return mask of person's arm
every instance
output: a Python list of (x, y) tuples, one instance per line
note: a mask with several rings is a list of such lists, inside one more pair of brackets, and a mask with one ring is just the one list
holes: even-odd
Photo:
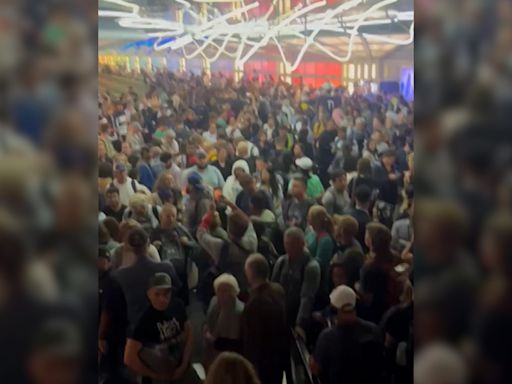
[(202, 248), (204, 248), (217, 264), (219, 260), (224, 241), (209, 234), (208, 230), (211, 222), (213, 218), (213, 211), (210, 210), (203, 218), (198, 228), (197, 233), (197, 237), (198, 241)]
[(142, 164), (138, 167), (140, 184), (141, 183), (145, 186), (150, 189), (152, 188), (152, 176), (149, 170), (147, 165)]
[(217, 167), (214, 167), (216, 175), (217, 181), (217, 187), (221, 189), (224, 187), (225, 183), (225, 181), (220, 171)]
[(191, 355), (192, 351), (193, 343), (193, 334), (191, 322), (187, 320), (184, 325), (185, 341), (185, 345), (180, 366), (176, 370), (172, 378), (173, 381), (180, 379), (184, 375), (190, 364)]
[(282, 264), (284, 259), (282, 255), (277, 261), (272, 271), (271, 279), (269, 279), (273, 282), (279, 283), (280, 277), (280, 275), (279, 277), (282, 268)]
[(242, 237), (240, 241), (240, 244), (248, 251), (252, 252), (256, 252), (257, 251), (258, 243), (257, 235), (251, 222), (249, 222), (248, 228)]
[(326, 340), (324, 334), (321, 334), (318, 339), (315, 349), (310, 359), (310, 369), (312, 374), (318, 377), (322, 371), (322, 364), (325, 360), (326, 354), (327, 352), (325, 340)]
[(316, 294), (320, 285), (320, 265), (314, 260), (308, 264), (305, 270), (304, 277), (302, 284), (300, 296), (301, 296), (300, 305), (296, 320), (296, 325), (303, 328), (305, 323), (311, 316)]
[(328, 269), (332, 258), (333, 254), (334, 245), (332, 239), (328, 236), (323, 237), (325, 238), (320, 239), (315, 257), (324, 268)]
[(334, 214), (334, 201), (335, 203), (332, 193), (328, 192), (325, 193), (322, 198), (322, 204), (325, 208), (330, 216)]
[(129, 368), (135, 373), (142, 376), (151, 378), (157, 380), (170, 380), (170, 375), (159, 374), (155, 372), (149, 368), (141, 361), (139, 357), (139, 353), (143, 346), (140, 342), (130, 338), (128, 338), (126, 343), (124, 357), (124, 364)]
[(110, 314), (103, 308), (100, 315), (100, 320), (98, 330), (98, 346), (101, 353), (105, 355), (108, 347), (106, 339), (107, 339), (108, 330), (110, 329)]

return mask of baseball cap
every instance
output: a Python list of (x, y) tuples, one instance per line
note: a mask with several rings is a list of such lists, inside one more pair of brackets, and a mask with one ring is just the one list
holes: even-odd
[(110, 261), (111, 260), (111, 256), (109, 251), (102, 247), (100, 247), (98, 251), (98, 258), (102, 258), (106, 259)]
[(121, 163), (116, 163), (114, 167), (114, 170), (119, 172), (123, 172), (126, 171), (126, 167), (125, 164)]
[(342, 285), (337, 287), (332, 291), (330, 295), (330, 299), (331, 305), (338, 309), (344, 312), (350, 312), (355, 309), (356, 301), (356, 295), (353, 289), (345, 285)]
[(313, 166), (313, 162), (310, 158), (306, 157), (303, 157), (296, 160), (296, 165), (303, 170), (307, 171), (311, 170)]
[(156, 273), (150, 278), (149, 283), (149, 288), (169, 289), (172, 288), (172, 282), (171, 278), (167, 273), (159, 272), (160, 273)]
[(197, 189), (200, 189), (202, 182), (202, 178), (200, 174), (196, 172), (192, 172), (188, 177), (187, 182), (188, 180), (188, 184)]

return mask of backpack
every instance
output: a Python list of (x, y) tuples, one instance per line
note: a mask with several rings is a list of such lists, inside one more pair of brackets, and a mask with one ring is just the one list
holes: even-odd
[(229, 266), (228, 262), (230, 247), (235, 246), (244, 251), (246, 259), (249, 256), (250, 252), (245, 250), (241, 245), (234, 241), (224, 241), (220, 254), (218, 263), (210, 268), (200, 280), (197, 292), (199, 298), (204, 305), (208, 306), (211, 300), (215, 295), (214, 286), (214, 282), (217, 277), (226, 272), (226, 270)]

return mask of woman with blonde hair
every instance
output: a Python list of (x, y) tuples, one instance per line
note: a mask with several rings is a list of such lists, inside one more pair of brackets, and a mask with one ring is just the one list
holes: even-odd
[(224, 273), (215, 279), (214, 284), (215, 295), (211, 300), (207, 314), (206, 323), (204, 329), (207, 356), (204, 363), (206, 371), (217, 355), (224, 351), (239, 351), (241, 346), (240, 343), (240, 323), (242, 314), (244, 309), (244, 305), (237, 297), (240, 291), (239, 285), (235, 277), (230, 274)]
[[(119, 228), (119, 238), (122, 242), (120, 246), (115, 249), (112, 253), (112, 267), (114, 270), (120, 268), (130, 266), (134, 264), (136, 260), (136, 256), (128, 243), (128, 235), (135, 229), (142, 229), (141, 225), (133, 219), (126, 219), (128, 220), (123, 220)], [(156, 262), (161, 262), (160, 257), (157, 249), (151, 244), (150, 244), (147, 251), (147, 256), (152, 260)]]
[(232, 352), (224, 352), (220, 354), (212, 365), (208, 373), (205, 384), (261, 384), (254, 368), (250, 362), (240, 355)]
[(314, 205), (309, 209), (308, 216), (308, 227), (305, 238), (307, 248), (310, 253), (318, 262), (321, 268), (321, 285), (319, 291), (327, 294), (328, 278), (328, 273), (329, 267), (334, 251), (334, 246), (333, 235), (334, 229), (333, 222), (331, 218), (324, 207), (319, 205)]

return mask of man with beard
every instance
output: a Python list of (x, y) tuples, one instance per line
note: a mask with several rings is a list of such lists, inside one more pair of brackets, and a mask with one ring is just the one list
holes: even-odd
[(207, 155), (203, 150), (197, 150), (196, 155), (197, 161), (195, 165), (186, 170), (185, 177), (187, 177), (195, 172), (199, 174), (205, 184), (209, 186), (213, 189), (223, 189), (225, 182), (223, 177), (219, 170), (214, 166), (208, 164)]

